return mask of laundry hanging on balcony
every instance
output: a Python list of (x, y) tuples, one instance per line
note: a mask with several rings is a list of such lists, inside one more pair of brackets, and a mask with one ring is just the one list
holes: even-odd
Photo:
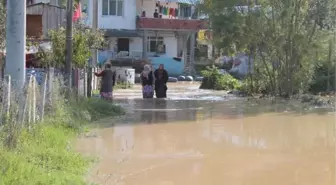
[(172, 3), (176, 3), (191, 4), (189, 5), (193, 4), (196, 4), (201, 1), (197, 0), (161, 0), (161, 2)]
[[(165, 16), (162, 18), (175, 18), (180, 17), (181, 14), (186, 15), (181, 17), (190, 17), (191, 11), (191, 5), (189, 4), (195, 0), (158, 0), (160, 1), (156, 1), (155, 6), (159, 13), (163, 16)], [(181, 6), (185, 8), (180, 8)]]
[(172, 8), (164, 6), (159, 6), (159, 13), (161, 13), (163, 15), (168, 16), (172, 18), (178, 17), (178, 12), (179, 12), (177, 8)]

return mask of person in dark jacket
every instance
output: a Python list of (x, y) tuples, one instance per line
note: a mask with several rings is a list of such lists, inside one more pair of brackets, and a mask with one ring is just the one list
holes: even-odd
[(155, 82), (155, 93), (157, 98), (166, 98), (167, 96), (166, 91), (167, 93), (167, 89), (168, 89), (166, 84), (168, 81), (168, 72), (164, 69), (164, 65), (162, 64), (160, 64), (159, 68), (154, 72)]
[(116, 73), (112, 71), (112, 65), (109, 63), (108, 62), (105, 66), (105, 68), (102, 72), (98, 73), (93, 73), (98, 77), (102, 77), (101, 84), (100, 92), (101, 98), (107, 100), (112, 101), (113, 97), (113, 88), (115, 84), (115, 81)]
[(149, 65), (145, 65), (140, 77), (142, 86), (142, 90), (143, 98), (153, 98), (153, 93), (154, 95), (153, 88), (153, 73), (150, 66)]

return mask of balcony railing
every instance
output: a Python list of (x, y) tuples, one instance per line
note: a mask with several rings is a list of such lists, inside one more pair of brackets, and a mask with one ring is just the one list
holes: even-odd
[(208, 24), (206, 20), (186, 19), (172, 19), (156, 18), (138, 17), (137, 20), (137, 28), (140, 29), (148, 29), (167, 30), (187, 30), (185, 31), (192, 30), (208, 29)]

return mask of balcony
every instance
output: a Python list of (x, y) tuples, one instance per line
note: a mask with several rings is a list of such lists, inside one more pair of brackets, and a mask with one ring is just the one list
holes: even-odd
[(194, 30), (196, 31), (202, 29), (206, 29), (208, 28), (208, 24), (206, 20), (186, 19), (172, 19), (158, 18), (138, 17), (136, 23), (137, 29), (148, 30), (162, 30), (189, 31)]

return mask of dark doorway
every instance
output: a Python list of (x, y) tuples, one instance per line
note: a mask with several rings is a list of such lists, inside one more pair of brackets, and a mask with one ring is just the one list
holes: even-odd
[(129, 46), (130, 40), (127, 38), (118, 38), (117, 45), (118, 54), (120, 51), (128, 51), (129, 53)]

